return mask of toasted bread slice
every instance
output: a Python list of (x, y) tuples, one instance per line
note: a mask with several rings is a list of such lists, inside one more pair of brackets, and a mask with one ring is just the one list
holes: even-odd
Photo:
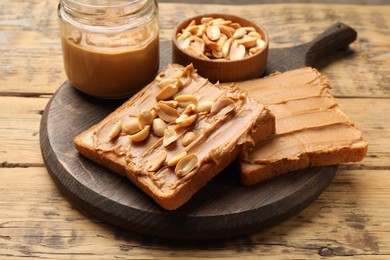
[(257, 144), (254, 150), (243, 152), (240, 157), (241, 181), (243, 185), (251, 185), (278, 175), (291, 171), (313, 166), (321, 166), (360, 161), (366, 156), (368, 146), (360, 131), (356, 129), (354, 124), (340, 109), (335, 100), (328, 92), (331, 84), (314, 68), (307, 67), (300, 69), (271, 75), (265, 78), (241, 82), (238, 86), (248, 93), (251, 97), (268, 106), (275, 116), (276, 124), (276, 130), (274, 135)]
[[(187, 201), (204, 185), (238, 156), (240, 152), (254, 146), (258, 141), (274, 133), (274, 117), (267, 108), (247, 96), (247, 94), (233, 85), (221, 87), (212, 84), (197, 74), (191, 65), (185, 68), (175, 64), (170, 66), (151, 83), (96, 125), (77, 136), (74, 141), (75, 146), (81, 154), (121, 175), (125, 176), (146, 193), (165, 209), (172, 210), (178, 208)], [(169, 130), (164, 131), (164, 138), (156, 131), (157, 125), (152, 124), (148, 118), (151, 114), (171, 123), (166, 123)], [(142, 113), (146, 116), (142, 119), (147, 124), (137, 133), (132, 133), (129, 121), (133, 121)], [(164, 101), (158, 101), (156, 97), (162, 98), (161, 91), (169, 85), (174, 88), (178, 87), (178, 92), (174, 95), (167, 94)], [(181, 143), (187, 132), (194, 132), (195, 139), (186, 146)], [(184, 123), (191, 115), (196, 115), (194, 122)], [(182, 95), (192, 95), (192, 97)]]

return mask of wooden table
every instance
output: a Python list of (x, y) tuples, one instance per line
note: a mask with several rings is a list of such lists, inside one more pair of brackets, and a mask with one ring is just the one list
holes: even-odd
[(0, 259), (26, 257), (46, 259), (100, 259), (129, 258), (146, 259), (179, 257), (186, 258), (253, 258), (261, 256), (271, 256), (282, 259), (313, 259), (321, 256), (354, 256), (360, 259), (381, 259), (390, 258), (390, 152), (390, 44), (390, 6), (359, 6), (304, 4), (234, 6), (216, 5), (160, 4), (160, 35), (162, 39), (169, 39), (174, 25), (188, 16), (210, 12), (230, 13), (244, 16), (262, 25), (268, 30), (272, 48), (290, 46), (308, 41), (335, 21), (342, 21), (358, 30), (358, 40), (351, 45), (351, 50), (336, 56), (329, 65), (320, 70), (333, 84), (332, 94), (336, 96), (342, 109), (355, 121), (369, 143), (369, 151), (365, 160), (359, 163), (342, 165), (330, 186), (315, 202), (299, 214), (280, 224), (253, 235), (231, 239), (198, 242), (190, 241), (170, 241), (131, 233), (108, 225), (74, 208), (58, 190), (45, 168), (39, 146), (39, 126), (42, 113), (51, 96), (66, 79), (63, 69), (56, 12), (57, 0), (14, 0), (10, 2), (3, 1), (0, 5), (0, 196)]

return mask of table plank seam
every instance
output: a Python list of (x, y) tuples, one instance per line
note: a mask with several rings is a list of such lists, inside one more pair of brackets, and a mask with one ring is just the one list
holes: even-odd
[(4, 161), (0, 163), (0, 168), (28, 168), (33, 167), (38, 168), (45, 167), (45, 164), (43, 163), (12, 163), (5, 161)]
[(52, 98), (50, 97), (54, 94), (52, 93), (48, 93), (40, 92), (42, 93), (36, 92), (38, 93), (30, 92), (0, 92), (0, 97), (18, 97), (35, 98)]

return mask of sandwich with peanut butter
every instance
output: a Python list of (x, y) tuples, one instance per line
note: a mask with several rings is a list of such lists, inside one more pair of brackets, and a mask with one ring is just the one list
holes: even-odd
[(267, 108), (251, 98), (234, 84), (221, 87), (212, 84), (198, 75), (191, 65), (185, 67), (173, 64), (157, 76), (155, 80), (96, 125), (93, 126), (76, 137), (74, 141), (75, 146), (81, 154), (121, 175), (125, 176), (146, 193), (165, 209), (172, 210), (178, 208), (187, 201), (203, 186), (235, 159), (242, 152), (252, 147), (261, 140), (274, 133), (275, 127), (274, 117)]
[(368, 145), (360, 131), (356, 129), (354, 124), (340, 109), (336, 101), (329, 93), (330, 83), (314, 68), (307, 67), (283, 73), (277, 73), (264, 78), (241, 82), (238, 86), (249, 94), (248, 95), (267, 106), (275, 116), (276, 131), (274, 135), (258, 143), (253, 151), (244, 151), (240, 157), (241, 181), (243, 185), (251, 185), (278, 175), (307, 167), (333, 165), (343, 163), (360, 161), (365, 157)]

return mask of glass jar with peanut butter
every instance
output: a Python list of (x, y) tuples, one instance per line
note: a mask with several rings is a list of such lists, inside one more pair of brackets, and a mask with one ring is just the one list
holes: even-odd
[(68, 78), (74, 87), (83, 92), (96, 97), (105, 98), (116, 98), (125, 97), (133, 94), (153, 80), (158, 70), (159, 64), (159, 41), (158, 8), (156, 0), (60, 0), (58, 11), (61, 33), (61, 37), (65, 71)]

